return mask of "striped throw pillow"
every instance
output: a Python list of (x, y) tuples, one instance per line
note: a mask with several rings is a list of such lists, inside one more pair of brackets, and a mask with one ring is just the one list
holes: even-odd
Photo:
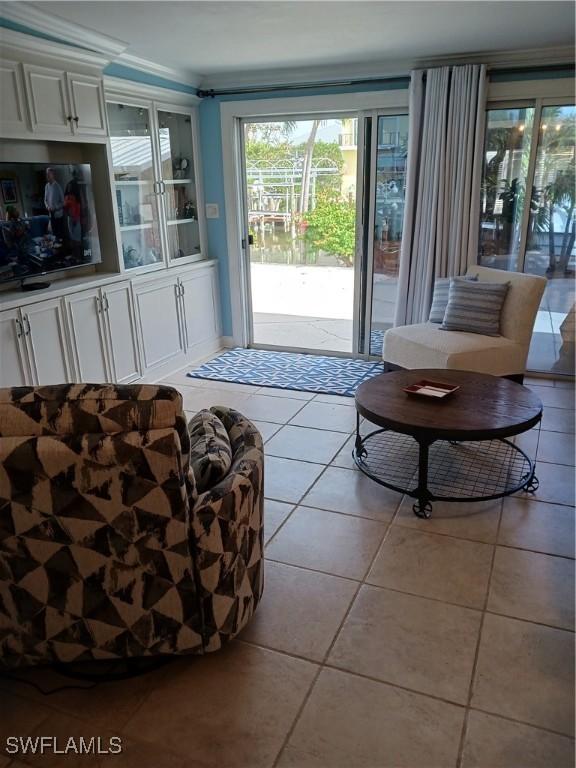
[[(432, 303), (428, 320), (433, 323), (443, 323), (445, 313), (449, 298), (450, 278), (437, 278), (434, 284), (434, 289)], [(477, 275), (472, 275), (461, 278), (470, 281), (478, 281)]]
[(466, 280), (462, 278), (451, 278), (450, 283), (448, 304), (446, 308), (444, 319), (440, 326), (441, 330), (470, 332), (490, 336), (499, 336), (501, 311), (509, 288), (509, 283), (498, 284)]

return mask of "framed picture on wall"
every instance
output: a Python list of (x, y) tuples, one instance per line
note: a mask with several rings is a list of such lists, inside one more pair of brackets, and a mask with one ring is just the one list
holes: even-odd
[(16, 181), (12, 179), (0, 179), (0, 185), (2, 192), (3, 200), (5, 204), (13, 204), (17, 203), (17, 192)]

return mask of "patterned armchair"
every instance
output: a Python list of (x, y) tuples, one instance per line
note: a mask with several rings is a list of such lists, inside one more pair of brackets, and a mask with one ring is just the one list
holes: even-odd
[(169, 387), (146, 385), (123, 386), (83, 384), (0, 389), (0, 664), (9, 667), (51, 662), (64, 662), (214, 651), (244, 628), (255, 610), (263, 589), (263, 447), (257, 429), (234, 410), (212, 408), (226, 428), (232, 452), (232, 467), (222, 480), (199, 495), (190, 463), (190, 439), (179, 393)]

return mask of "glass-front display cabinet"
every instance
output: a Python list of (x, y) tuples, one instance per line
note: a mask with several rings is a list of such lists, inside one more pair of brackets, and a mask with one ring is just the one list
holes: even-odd
[(202, 258), (201, 236), (192, 115), (190, 111), (169, 111), (151, 104), (139, 105), (109, 101), (107, 105), (111, 149), (123, 264), (125, 270), (152, 268), (156, 265), (182, 263)]
[(159, 142), (161, 158), (161, 180), (166, 218), (168, 259), (175, 260), (200, 253), (200, 238), (193, 144), (190, 115), (160, 110), (157, 113)]

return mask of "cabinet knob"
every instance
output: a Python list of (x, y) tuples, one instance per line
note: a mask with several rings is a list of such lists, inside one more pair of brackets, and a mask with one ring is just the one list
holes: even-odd
[(75, 123), (78, 124), (79, 120), (79, 118), (80, 117), (76, 116), (73, 118)]
[(66, 118), (67, 121), (71, 122), (73, 118), (72, 117), (71, 115), (68, 115)]
[(23, 317), (24, 331), (24, 335), (29, 336), (31, 332), (31, 328), (29, 319), (27, 315), (24, 315)]
[(23, 331), (22, 324), (19, 318), (15, 318), (16, 330), (16, 334), (17, 338), (21, 338), (23, 334)]

